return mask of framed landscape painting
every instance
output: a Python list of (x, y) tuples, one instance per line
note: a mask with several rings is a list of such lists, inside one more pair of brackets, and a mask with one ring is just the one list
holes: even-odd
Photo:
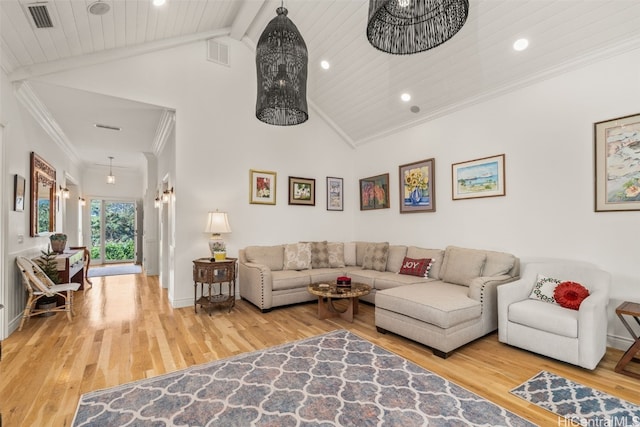
[(360, 210), (366, 210), (390, 208), (389, 198), (389, 173), (360, 179)]
[(595, 212), (614, 211), (635, 211), (640, 210), (640, 114), (638, 114), (594, 123), (595, 165)]
[(412, 163), (399, 166), (399, 175), (400, 213), (423, 212), (435, 212), (435, 197), (434, 170), (435, 160), (432, 158)]
[(452, 164), (452, 196), (453, 200), (488, 197), (503, 196), (506, 194), (505, 187), (505, 155), (501, 154), (493, 156)]
[(276, 205), (276, 172), (255, 170), (251, 169), (250, 172), (250, 204), (265, 204)]
[(343, 211), (343, 179), (335, 177), (327, 177), (327, 210), (332, 211)]
[(304, 205), (315, 206), (315, 179), (294, 177), (289, 177), (289, 205)]

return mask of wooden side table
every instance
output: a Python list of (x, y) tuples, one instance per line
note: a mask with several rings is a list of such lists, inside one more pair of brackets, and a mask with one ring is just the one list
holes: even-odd
[(623, 355), (622, 357), (615, 367), (615, 372), (640, 379), (640, 374), (638, 373), (625, 370), (626, 365), (631, 361), (640, 362), (640, 359), (635, 357), (640, 350), (640, 337), (636, 334), (627, 321), (623, 316), (627, 315), (632, 317), (639, 326), (640, 324), (640, 304), (626, 301), (616, 308), (616, 313), (619, 318), (625, 327), (629, 332), (635, 341)]
[[(209, 258), (201, 258), (193, 261), (194, 299), (194, 309), (196, 313), (198, 305), (205, 309), (210, 316), (212, 308), (219, 306), (228, 307), (228, 313), (235, 304), (236, 264), (237, 258), (230, 258), (220, 261), (216, 261)], [(228, 294), (223, 294), (223, 284), (226, 283), (228, 288)], [(215, 284), (219, 284), (219, 292), (215, 295)], [(198, 283), (200, 286), (200, 298), (197, 297)], [(214, 292), (212, 295), (212, 286)]]

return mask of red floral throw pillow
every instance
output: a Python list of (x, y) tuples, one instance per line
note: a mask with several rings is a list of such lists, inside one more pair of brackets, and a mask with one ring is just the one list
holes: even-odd
[(585, 287), (578, 283), (569, 281), (564, 281), (557, 285), (554, 291), (554, 298), (557, 303), (563, 307), (575, 310), (578, 310), (583, 300), (589, 296), (589, 291)]
[(416, 259), (405, 257), (403, 261), (401, 269), (399, 272), (401, 274), (412, 275), (422, 277), (427, 277), (430, 268), (434, 260), (428, 258), (422, 259)]

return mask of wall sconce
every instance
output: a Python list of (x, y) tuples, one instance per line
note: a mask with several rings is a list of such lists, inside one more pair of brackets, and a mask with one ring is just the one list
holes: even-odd
[(169, 202), (170, 198), (170, 197), (173, 193), (173, 188), (165, 190), (162, 194), (162, 202), (166, 204), (167, 203)]
[(61, 195), (63, 199), (69, 199), (70, 195), (70, 190), (66, 187), (59, 186), (60, 190), (60, 195)]
[(85, 206), (86, 204), (86, 200), (84, 198), (80, 197), (78, 197), (80, 207), (81, 206)]

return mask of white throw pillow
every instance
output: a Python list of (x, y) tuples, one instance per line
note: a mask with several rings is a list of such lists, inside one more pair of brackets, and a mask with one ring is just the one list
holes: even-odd
[(284, 270), (305, 270), (311, 268), (311, 243), (304, 243), (300, 243), (290, 244), (286, 244), (284, 250)]
[(356, 242), (346, 242), (348, 243), (344, 243), (344, 257), (345, 265), (348, 266), (353, 266), (357, 265), (356, 250)]
[(341, 242), (330, 242), (327, 244), (328, 248), (328, 252), (329, 264), (331, 268), (345, 268), (344, 249), (344, 244)]
[(562, 280), (552, 278), (539, 274), (538, 274), (532, 291), (529, 297), (531, 299), (537, 299), (545, 302), (557, 304), (554, 297), (554, 291), (556, 287)]

